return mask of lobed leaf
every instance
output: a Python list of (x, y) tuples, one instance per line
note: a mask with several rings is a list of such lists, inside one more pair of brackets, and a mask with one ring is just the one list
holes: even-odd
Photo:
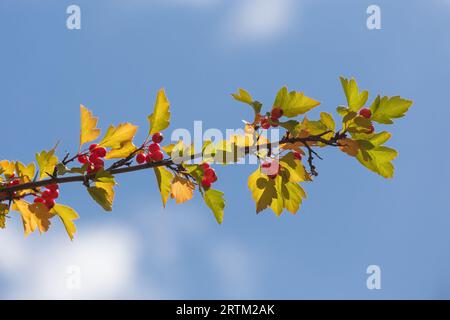
[(98, 122), (98, 118), (93, 116), (93, 113), (84, 106), (80, 104), (80, 118), (81, 122), (80, 137), (80, 148), (85, 143), (90, 142), (97, 139), (100, 135), (101, 131), (96, 127)]
[(158, 92), (155, 104), (153, 113), (149, 116), (148, 115), (148, 119), (150, 126), (149, 135), (162, 131), (168, 127), (170, 123), (170, 112), (169, 110), (170, 104), (166, 96), (164, 89), (160, 89)]

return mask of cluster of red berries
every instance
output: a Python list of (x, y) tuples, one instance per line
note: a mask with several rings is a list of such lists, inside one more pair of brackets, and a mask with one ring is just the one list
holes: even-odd
[(163, 136), (160, 132), (156, 133), (152, 136), (152, 142), (148, 147), (148, 153), (142, 152), (136, 155), (136, 162), (140, 164), (147, 162), (159, 161), (163, 160), (164, 156), (161, 150), (159, 143), (163, 140)]
[(293, 154), (294, 154), (294, 158), (297, 160), (300, 160), (301, 162), (302, 158), (302, 154), (300, 152), (296, 151), (294, 151)]
[(34, 203), (42, 203), (46, 205), (46, 206), (49, 210), (53, 208), (55, 204), (55, 198), (56, 200), (59, 196), (59, 186), (56, 184), (46, 185), (46, 190), (42, 192), (41, 193), (40, 197), (36, 197), (34, 200)]
[[(372, 115), (372, 114), (371, 110), (367, 108), (364, 108), (359, 111), (359, 115), (367, 119), (370, 119)], [(373, 124), (370, 124), (369, 129), (368, 127), (367, 133), (371, 134), (372, 133), (375, 131)]]
[(217, 177), (215, 172), (213, 168), (212, 169), (208, 163), (204, 163), (201, 165), (203, 170), (203, 175), (201, 183), (204, 188), (208, 188), (211, 187), (212, 184), (217, 181)]
[(272, 126), (273, 127), (278, 127), (278, 124), (279, 120), (283, 114), (283, 110), (278, 107), (276, 107), (272, 109), (271, 113), (266, 115), (266, 116), (261, 117), (260, 124), (261, 122), (261, 127), (264, 129), (268, 129)]
[(98, 171), (104, 167), (104, 162), (103, 158), (105, 157), (107, 152), (105, 148), (101, 147), (96, 144), (91, 144), (89, 147), (89, 152), (86, 154), (81, 154), (77, 156), (78, 161), (82, 164), (87, 164), (87, 173), (94, 173)]

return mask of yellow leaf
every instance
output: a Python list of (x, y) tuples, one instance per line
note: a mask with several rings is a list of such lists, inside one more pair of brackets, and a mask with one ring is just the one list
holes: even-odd
[(82, 105), (80, 105), (81, 124), (80, 137), (80, 149), (83, 144), (94, 140), (98, 138), (100, 134), (100, 129), (96, 128), (98, 120), (98, 118), (93, 116), (92, 112)]
[(164, 208), (165, 207), (170, 193), (171, 191), (171, 185), (173, 178), (173, 174), (168, 170), (164, 167), (156, 167), (154, 169), (158, 184), (158, 187), (160, 191), (163, 204)]
[(14, 200), (13, 210), (20, 212), (24, 228), (24, 232), (26, 236), (31, 233), (38, 229), (40, 233), (47, 231), (50, 225), (50, 221), (51, 215), (48, 210), (44, 204), (40, 203), (29, 204), (24, 200)]
[(279, 90), (274, 103), (273, 106), (281, 108), (283, 111), (283, 115), (287, 117), (294, 117), (300, 114), (303, 114), (316, 107), (321, 103), (317, 101), (304, 95), (304, 93), (295, 91), (288, 92), (287, 86)]
[(158, 92), (153, 112), (148, 118), (150, 124), (150, 128), (149, 135), (151, 135), (157, 132), (161, 132), (169, 126), (170, 122), (170, 113), (169, 108), (170, 104), (166, 96), (164, 89), (160, 89)]
[(47, 152), (48, 151), (43, 151), (39, 153), (36, 154), (36, 158), (39, 168), (39, 178), (42, 179), (48, 176), (48, 174), (53, 174), (54, 169), (58, 161), (58, 158), (54, 155), (56, 146), (54, 148)]
[(20, 162), (16, 162), (16, 165), (15, 165), (18, 176), (24, 178), (24, 182), (28, 182), (32, 180), (34, 178), (35, 172), (35, 165), (34, 163), (30, 163), (30, 164), (26, 166)]
[(107, 132), (99, 144), (101, 146), (108, 148), (117, 149), (119, 150), (125, 147), (127, 143), (131, 142), (135, 135), (138, 127), (129, 123), (122, 123), (116, 127), (112, 125), (108, 128)]
[(204, 194), (204, 198), (205, 202), (210, 209), (212, 210), (217, 222), (220, 224), (223, 222), (224, 209), (225, 207), (224, 193), (220, 191), (212, 189), (207, 189)]
[(54, 204), (56, 205), (52, 208), (51, 212), (54, 213), (59, 216), (59, 217), (63, 223), (67, 233), (71, 240), (73, 240), (74, 235), (76, 232), (76, 227), (73, 221), (79, 218), (78, 214), (71, 208), (67, 206), (59, 204)]
[(15, 170), (15, 164), (12, 160), (11, 162), (7, 160), (2, 160), (1, 162), (0, 160), (0, 165), (2, 169), (4, 174), (9, 176), (14, 174)]
[(92, 198), (106, 211), (112, 211), (112, 206), (114, 198), (114, 192), (113, 185), (109, 184), (101, 183), (96, 182), (95, 185), (88, 188), (88, 191)]
[(105, 157), (105, 159), (124, 158), (125, 158), (132, 154), (137, 148), (133, 143), (132, 141), (125, 141), (127, 142), (123, 143), (121, 147), (117, 149), (112, 149), (108, 151)]
[(175, 199), (176, 203), (179, 204), (183, 203), (191, 199), (192, 199), (194, 190), (195, 190), (195, 186), (192, 182), (185, 178), (178, 176), (177, 176), (173, 179), (171, 187), (171, 198)]
[(6, 220), (6, 215), (8, 214), (9, 210), (9, 206), (6, 204), (0, 203), (0, 227), (1, 229), (5, 228)]

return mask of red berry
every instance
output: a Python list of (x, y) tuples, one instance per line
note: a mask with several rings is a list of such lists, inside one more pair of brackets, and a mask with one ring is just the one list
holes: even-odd
[(211, 180), (209, 178), (205, 177), (203, 177), (201, 182), (203, 187), (205, 188), (209, 188), (211, 185)]
[(146, 158), (146, 162), (149, 162), (147, 163), (152, 162), (153, 162), (152, 154), (148, 153), (150, 154), (147, 154)]
[(155, 161), (161, 161), (164, 157), (163, 153), (159, 150), (156, 151), (152, 153), (151, 154), (151, 158)]
[(53, 208), (55, 204), (55, 200), (53, 199), (45, 199), (45, 204), (49, 210)]
[(263, 168), (270, 168), (271, 164), (271, 162), (264, 162), (266, 163), (262, 163), (261, 166)]
[(86, 155), (78, 155), (77, 159), (79, 163), (83, 164), (87, 163), (88, 160)]
[(160, 148), (159, 144), (155, 143), (153, 143), (149, 145), (148, 149), (150, 153), (153, 153), (160, 150)]
[(159, 132), (155, 133), (152, 137), (152, 141), (155, 143), (160, 143), (163, 139), (163, 135), (160, 133)]
[(92, 153), (97, 155), (97, 156), (101, 158), (105, 157), (107, 152), (105, 148), (103, 147), (99, 147), (95, 148), (92, 152)]
[(271, 116), (272, 120), (278, 120), (283, 114), (283, 110), (280, 108), (276, 107), (274, 108), (273, 108), (271, 112)]
[(46, 188), (47, 189), (51, 191), (54, 191), (59, 189), (59, 186), (56, 184), (49, 184), (51, 185), (47, 185)]
[(89, 151), (92, 152), (94, 152), (92, 151), (98, 147), (98, 145), (96, 144), (91, 144), (89, 147)]
[(89, 157), (89, 162), (93, 163), (99, 159), (98, 155), (94, 153), (92, 153)]
[(93, 161), (92, 162), (95, 168), (96, 167), (100, 167), (98, 168), (104, 167), (104, 161), (102, 159), (98, 158)]
[(20, 184), (20, 180), (18, 179), (16, 179), (11, 181), (8, 183), (11, 187), (12, 186)]
[(262, 128), (267, 130), (268, 129), (270, 128), (270, 124), (267, 118), (263, 118), (261, 121), (261, 126)]
[(204, 171), (205, 170), (207, 169), (210, 168), (210, 165), (207, 163), (202, 163), (201, 165)]
[(294, 158), (298, 160), (301, 160), (302, 158), (302, 157), (301, 153), (296, 151), (295, 153), (294, 151)]
[(371, 134), (372, 133), (376, 130), (375, 129), (373, 125), (374, 124), (371, 124), (367, 131), (367, 133)]
[(52, 197), (52, 192), (49, 190), (47, 190), (41, 193), (41, 197), (44, 199), (51, 199)]
[(216, 175), (214, 169), (212, 168), (208, 168), (204, 170), (204, 176), (210, 178), (214, 177)]
[(372, 114), (370, 109), (364, 108), (359, 111), (359, 115), (360, 115), (365, 118), (369, 119), (370, 118)]
[(40, 197), (36, 197), (34, 200), (34, 203), (43, 203), (46, 201), (44, 199)]
[(138, 153), (140, 154), (137, 154), (136, 159), (137, 163), (142, 164), (146, 162), (146, 154), (142, 153)]
[(55, 199), (59, 197), (59, 191), (57, 190), (51, 190), (50, 193), (50, 198)]

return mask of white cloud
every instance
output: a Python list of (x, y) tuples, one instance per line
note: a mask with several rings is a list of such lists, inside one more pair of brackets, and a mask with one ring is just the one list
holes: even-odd
[(234, 8), (228, 13), (228, 17), (224, 24), (223, 30), (226, 37), (234, 42), (261, 42), (271, 40), (275, 38), (288, 30), (292, 23), (295, 15), (296, 4), (294, 0), (244, 0), (236, 2)]
[[(130, 209), (126, 211), (127, 221), (118, 223), (118, 217), (106, 224), (94, 221), (79, 225), (75, 240), (70, 243), (61, 225), (42, 235), (34, 234), (27, 238), (22, 236), (18, 220), (11, 221), (7, 229), (0, 232), (0, 299), (95, 299), (138, 298), (146, 299), (165, 298), (169, 299), (194, 296), (208, 298), (209, 293), (229, 298), (249, 297), (256, 290), (258, 262), (250, 256), (250, 251), (237, 241), (228, 237), (224, 228), (217, 226), (211, 213), (205, 208), (194, 210), (179, 206), (171, 206), (163, 211), (160, 207), (154, 208), (143, 205), (136, 210)], [(205, 276), (214, 278), (215, 286), (198, 293), (193, 276), (203, 279)], [(199, 266), (212, 272), (206, 276), (198, 272)], [(71, 288), (71, 284), (77, 284), (79, 270), (80, 288)], [(115, 212), (117, 217), (124, 216), (119, 212)]]
[[(25, 239), (14, 229), (2, 231), (0, 245), (1, 256), (0, 261), (0, 274), (10, 288), (0, 293), (6, 298), (25, 299), (75, 299), (112, 298), (121, 297), (123, 292), (128, 292), (128, 288), (136, 281), (134, 277), (137, 268), (136, 253), (136, 243), (132, 236), (122, 228), (108, 227), (99, 227), (86, 232), (80, 231), (75, 241), (70, 243), (61, 232), (49, 233), (40, 237), (32, 237)], [(75, 286), (70, 287), (70, 283), (75, 283)]]

